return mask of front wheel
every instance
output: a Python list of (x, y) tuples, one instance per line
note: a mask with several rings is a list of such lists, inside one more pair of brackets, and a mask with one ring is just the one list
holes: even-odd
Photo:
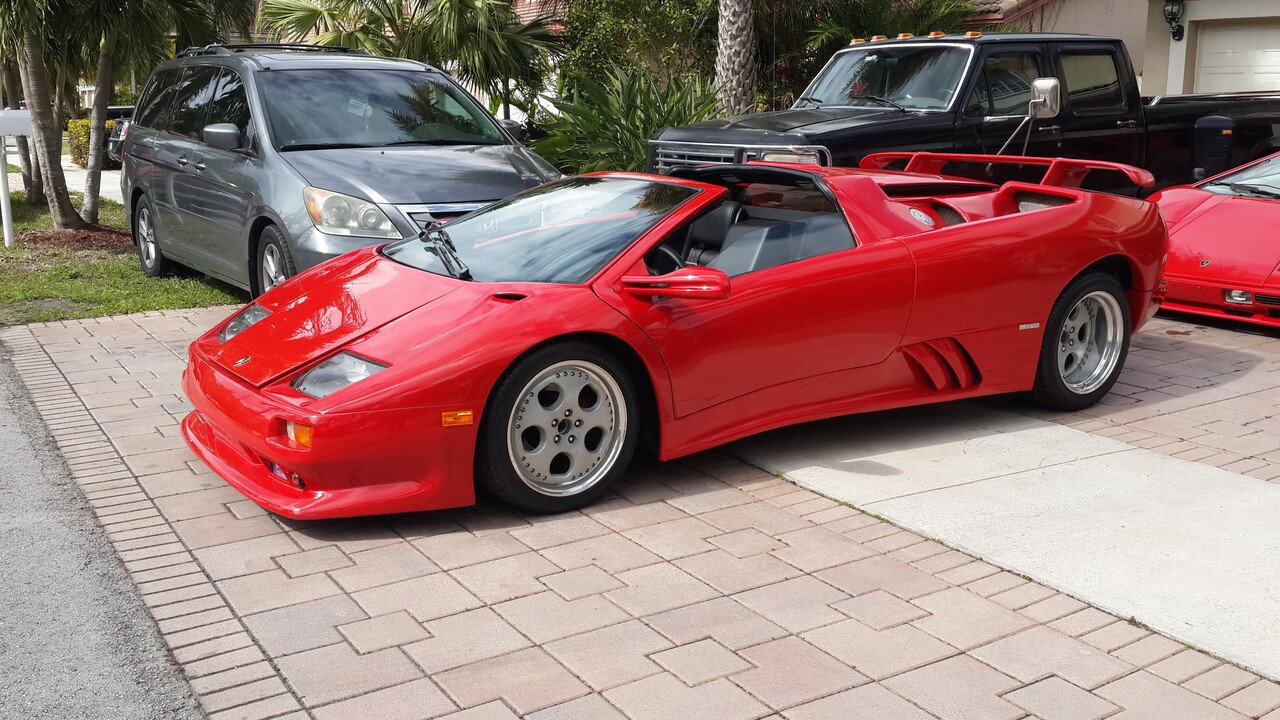
[(276, 227), (268, 225), (261, 232), (258, 248), (256, 290), (256, 295), (261, 295), (294, 275), (297, 271), (287, 241)]
[(1066, 288), (1053, 307), (1046, 330), (1032, 397), (1039, 405), (1058, 410), (1078, 410), (1093, 405), (1109, 392), (1121, 372), (1129, 346), (1132, 326), (1126, 291), (1112, 275), (1093, 273), (1077, 279)]
[(591, 503), (625, 472), (636, 446), (640, 421), (634, 385), (627, 371), (612, 355), (586, 343), (563, 343), (538, 350), (514, 365), (495, 386), (481, 429), (476, 461), (477, 481), (493, 495), (522, 510), (537, 513), (566, 512)]

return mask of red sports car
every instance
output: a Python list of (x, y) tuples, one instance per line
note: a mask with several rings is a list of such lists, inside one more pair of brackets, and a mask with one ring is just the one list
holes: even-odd
[[(1135, 168), (1070, 160), (888, 153), (868, 157), (860, 169), (772, 164), (689, 167), (665, 176), (610, 172), (566, 178), (511, 197), (407, 241), (351, 252), (273, 289), (192, 343), (183, 387), (195, 408), (183, 421), (184, 436), (195, 453), (245, 495), (279, 515), (316, 518), (448, 508), (473, 503), (477, 484), (526, 512), (559, 512), (589, 503), (622, 475), (640, 441), (653, 446), (661, 459), (678, 457), (775, 427), (850, 413), (1022, 391), (1051, 408), (1082, 408), (1107, 393), (1123, 365), (1131, 334), (1155, 311), (1166, 235), (1158, 210), (1148, 202), (1077, 189), (1091, 168), (1122, 172), (1148, 186), (1151, 175)], [(947, 162), (1044, 164), (1044, 182), (999, 185), (939, 174)]]
[(1179, 311), (1280, 327), (1280, 153), (1190, 186), (1168, 188), (1150, 198), (1159, 205), (1169, 226), (1169, 259), (1165, 273), (1168, 285), (1164, 307)]

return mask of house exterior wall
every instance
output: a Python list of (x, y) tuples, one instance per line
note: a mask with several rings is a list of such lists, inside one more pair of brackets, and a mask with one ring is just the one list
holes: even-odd
[(1167, 24), (1163, 20), (1163, 0), (1149, 0), (1146, 36), (1147, 71), (1143, 80), (1143, 92), (1147, 95), (1175, 94), (1193, 91), (1196, 64), (1195, 49), (1201, 23), (1219, 20), (1243, 20), (1280, 17), (1280, 3), (1275, 0), (1186, 0), (1182, 22), (1186, 29), (1185, 39), (1176, 42), (1171, 40)]

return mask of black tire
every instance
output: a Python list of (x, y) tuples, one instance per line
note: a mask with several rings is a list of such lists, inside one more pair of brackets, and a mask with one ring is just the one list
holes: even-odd
[(140, 268), (146, 276), (154, 278), (171, 275), (175, 268), (175, 264), (164, 256), (159, 247), (159, 231), (156, 221), (156, 217), (147, 197), (143, 194), (135, 205), (131, 226), (134, 245), (138, 255)]
[[(1122, 371), (1130, 344), (1132, 324), (1127, 292), (1116, 278), (1106, 273), (1094, 272), (1077, 278), (1064, 290), (1055, 303), (1046, 326), (1031, 399), (1040, 405), (1053, 410), (1072, 411), (1092, 406), (1108, 393)], [(1089, 382), (1081, 381), (1074, 390), (1066, 379), (1060, 361), (1060, 352), (1070, 352), (1067, 343), (1075, 340), (1078, 329), (1071, 317), (1073, 311), (1086, 297), (1090, 297), (1099, 314), (1109, 317), (1112, 313), (1119, 316), (1107, 321), (1114, 324), (1115, 335), (1105, 345), (1114, 351), (1114, 364), (1104, 363), (1109, 369), (1098, 368)], [(1114, 301), (1114, 307), (1107, 300), (1108, 296)], [(1096, 350), (1092, 343), (1087, 343), (1091, 350)], [(1111, 356), (1098, 350), (1101, 356)], [(1112, 307), (1110, 313), (1104, 306)]]
[[(253, 267), (254, 271), (251, 283), (254, 297), (260, 296), (272, 287), (297, 274), (297, 269), (288, 243), (281, 232), (273, 225), (268, 225), (260, 231), (257, 254)], [(268, 271), (277, 279), (273, 280), (268, 278)]]
[[(579, 342), (566, 342), (538, 349), (515, 363), (494, 386), (487, 404), (477, 443), (475, 467), (478, 486), (499, 499), (523, 511), (542, 514), (566, 512), (590, 504), (603, 495), (625, 473), (635, 451), (642, 426), (641, 409), (633, 380), (619, 359), (595, 345)], [(594, 403), (583, 409), (582, 397), (591, 397), (587, 390), (566, 393), (551, 409), (531, 407), (530, 414), (559, 423), (563, 412), (563, 428), (547, 429), (514, 412), (517, 406), (543, 402), (542, 382), (555, 384), (561, 370), (566, 373), (566, 388), (577, 382), (585, 388), (600, 386)], [(525, 435), (517, 433), (523, 422), (526, 432), (544, 432), (536, 446), (524, 445), (519, 458), (513, 452), (514, 443), (524, 443)], [(527, 462), (546, 463), (547, 475), (537, 479), (538, 471)], [(561, 456), (569, 458), (560, 475), (552, 474)], [(526, 470), (517, 470), (517, 463), (524, 461), (523, 451), (537, 457), (525, 462)], [(599, 431), (597, 447), (590, 450), (589, 435)], [(577, 483), (589, 483), (578, 489), (571, 487)], [(572, 475), (582, 468), (582, 476)]]

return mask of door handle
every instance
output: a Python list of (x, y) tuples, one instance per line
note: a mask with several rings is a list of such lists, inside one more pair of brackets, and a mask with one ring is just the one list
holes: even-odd
[(195, 169), (202, 171), (206, 168), (205, 162), (201, 159), (197, 159), (194, 165)]
[(177, 158), (177, 163), (183, 166), (187, 165), (189, 161), (186, 155), (182, 155)]
[(1131, 119), (1129, 120), (1125, 120), (1117, 121), (1116, 126), (1123, 128), (1136, 128), (1138, 125), (1138, 121)]
[(1060, 132), (1062, 128), (1058, 125), (1051, 125), (1049, 126), (1044, 126), (1036, 128), (1036, 132), (1044, 132), (1053, 133)]

